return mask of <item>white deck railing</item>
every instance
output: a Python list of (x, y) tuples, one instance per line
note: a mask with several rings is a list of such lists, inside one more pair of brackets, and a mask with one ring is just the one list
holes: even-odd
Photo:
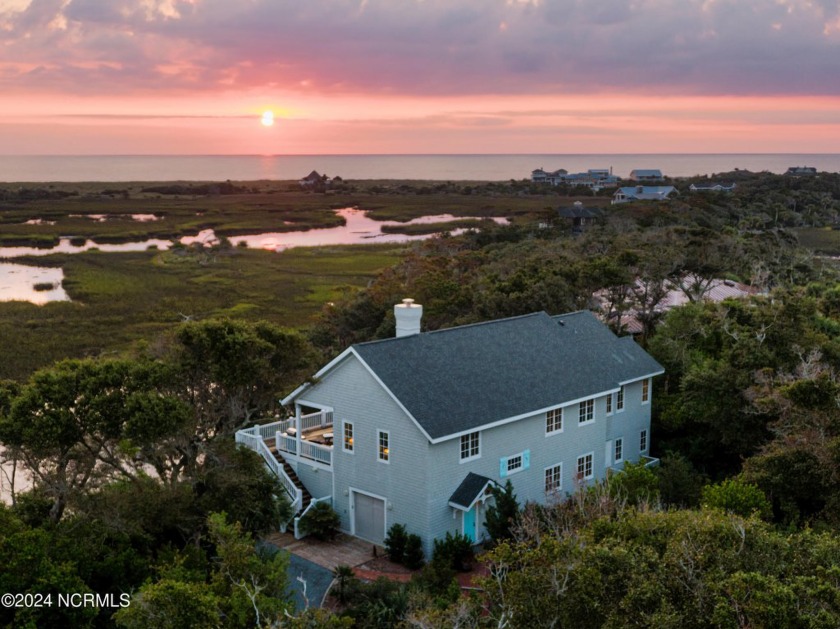
[(333, 411), (321, 411), (314, 413), (300, 416), (300, 427), (303, 432), (315, 429), (319, 429), (333, 426)]
[(300, 453), (301, 457), (310, 459), (331, 467), (332, 447), (318, 444), (306, 441), (300, 441)]
[(275, 433), (275, 441), (277, 450), (294, 455), (297, 453), (297, 442), (295, 436), (291, 436), (279, 431)]
[(282, 465), (276, 458), (265, 443), (265, 439), (262, 435), (262, 429), (266, 426), (255, 426), (250, 428), (237, 431), (235, 438), (236, 442), (244, 445), (261, 455), (267, 467), (276, 475), (292, 502), (293, 512), (297, 512), (302, 506), (303, 497), (301, 489), (297, 487), (286, 473)]

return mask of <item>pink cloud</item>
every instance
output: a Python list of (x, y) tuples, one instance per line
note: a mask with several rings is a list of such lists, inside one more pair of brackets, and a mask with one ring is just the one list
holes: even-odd
[(839, 94), (840, 33), (829, 29), (840, 17), (837, 2), (796, 0), (641, 0), (633, 4), (622, 0), (560, 0), (552, 2), (373, 0), (254, 0), (246, 3), (227, 0), (157, 0), (141, 3), (130, 0), (33, 0), (25, 10), (3, 14), (4, 62), (0, 62), (0, 87), (7, 91), (54, 90), (85, 94), (272, 88), (308, 92), (436, 95), (623, 91), (642, 94)]

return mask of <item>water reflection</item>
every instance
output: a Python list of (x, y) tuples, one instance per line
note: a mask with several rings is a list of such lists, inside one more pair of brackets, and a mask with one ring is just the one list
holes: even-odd
[(9, 263), (0, 263), (0, 301), (26, 301), (40, 305), (55, 301), (69, 301), (69, 297), (62, 286), (63, 278), (63, 270), (59, 268), (48, 268)]
[[(289, 247), (376, 243), (398, 243), (429, 238), (431, 234), (414, 235), (398, 234), (382, 234), (382, 226), (388, 226), (441, 223), (472, 218), (468, 217), (457, 217), (447, 214), (420, 217), (407, 222), (387, 221), (377, 221), (369, 218), (364, 210), (345, 208), (335, 212), (345, 219), (345, 225), (336, 227), (303, 231), (270, 232), (258, 234), (235, 236), (228, 239), (234, 244), (245, 243), (248, 247), (281, 251)], [(153, 247), (163, 250), (172, 246), (172, 241), (157, 239), (115, 244), (99, 244), (88, 239), (82, 244), (68, 238), (61, 238), (59, 245), (51, 248), (21, 247), (0, 247), (0, 258), (13, 258), (27, 255), (42, 256), (57, 253), (78, 253), (95, 249), (107, 252), (120, 252), (141, 251)], [(180, 238), (181, 243), (187, 245), (198, 243), (209, 245), (217, 243), (218, 239), (213, 229), (201, 230), (197, 235)], [(496, 217), (491, 220), (501, 224), (508, 224), (508, 219)], [(457, 229), (450, 232), (454, 234), (462, 233), (465, 229)]]

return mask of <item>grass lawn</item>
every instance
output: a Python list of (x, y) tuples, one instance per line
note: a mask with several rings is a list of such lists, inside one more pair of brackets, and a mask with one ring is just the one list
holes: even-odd
[(295, 248), (279, 253), (239, 248), (217, 253), (189, 249), (127, 253), (92, 252), (15, 261), (64, 267), (64, 286), (73, 301), (36, 306), (26, 302), (0, 302), (0, 355), (0, 378), (22, 379), (35, 369), (65, 357), (91, 356), (123, 351), (139, 341), (153, 342), (188, 317), (199, 319), (222, 316), (255, 320), (262, 319), (293, 328), (305, 327), (326, 302), (336, 299), (343, 291), (366, 285), (380, 270), (397, 262), (405, 245), (378, 245)]

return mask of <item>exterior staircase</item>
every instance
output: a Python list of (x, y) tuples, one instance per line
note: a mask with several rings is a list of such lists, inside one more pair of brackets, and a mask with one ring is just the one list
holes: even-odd
[(276, 447), (272, 445), (269, 449), (274, 457), (283, 467), (284, 472), (297, 488), (301, 490), (302, 494), (302, 503), (298, 512), (304, 512), (312, 501), (312, 496), (303, 484), (289, 463), (283, 458), (281, 454), (277, 452)]

